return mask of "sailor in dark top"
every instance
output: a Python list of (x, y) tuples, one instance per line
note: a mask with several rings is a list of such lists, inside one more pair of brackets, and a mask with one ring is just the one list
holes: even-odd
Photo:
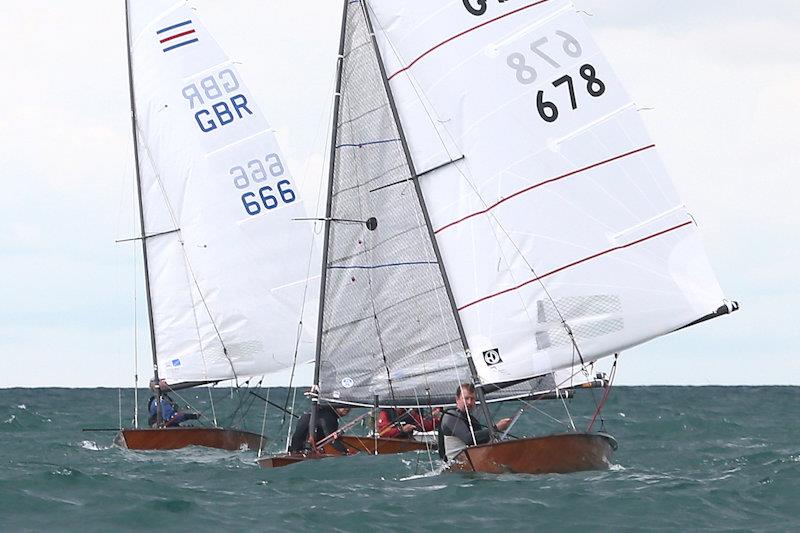
[[(447, 410), (443, 415), (440, 428), (440, 434), (444, 437), (439, 449), (443, 459), (452, 460), (465, 448), (472, 445), (489, 443), (493, 431), (489, 427), (479, 422), (472, 412), (476, 404), (474, 386), (468, 383), (460, 385), (456, 394), (456, 409)], [(512, 419), (504, 418), (497, 423), (495, 427), (500, 431), (504, 431), (509, 425)]]
[[(315, 441), (319, 441), (337, 431), (339, 426), (339, 418), (347, 415), (350, 411), (350, 407), (339, 407), (335, 408), (330, 405), (318, 406), (316, 421)], [(292, 436), (289, 451), (295, 453), (301, 452), (306, 449), (309, 436), (309, 428), (311, 413), (305, 413), (299, 420)], [(336, 439), (330, 443), (340, 453), (347, 454), (348, 451), (345, 445)]]

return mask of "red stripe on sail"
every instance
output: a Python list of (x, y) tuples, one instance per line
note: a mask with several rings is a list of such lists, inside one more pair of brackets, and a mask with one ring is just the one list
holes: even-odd
[(550, 0), (541, 0), (522, 7), (482, 23), (459, 33), (443, 41), (424, 52), (404, 67), (389, 76), (387, 80), (390, 80), (397, 75), (409, 69), (421, 59), (430, 53), (444, 45), (454, 40), (475, 30), (492, 23), (527, 9), (546, 2)]
[(484, 209), (470, 214), (462, 218), (449, 223), (442, 227), (434, 231), (435, 234), (478, 215), (484, 214), (503, 203), (513, 198), (536, 188), (595, 168), (655, 147), (655, 143), (613, 157), (550, 179), (538, 183), (518, 191), (498, 201)]
[(196, 32), (193, 28), (192, 30), (186, 31), (166, 38), (159, 41), (161, 43), (162, 43), (187, 35), (194, 33)]
[(520, 284), (486, 296), (462, 306), (458, 308), (458, 312), (476, 304), (503, 294), (517, 290), (525, 286), (567, 269), (615, 251), (633, 246), (689, 225), (693, 223), (691, 220), (637, 240), (627, 244), (614, 247), (573, 262), (531, 279)]

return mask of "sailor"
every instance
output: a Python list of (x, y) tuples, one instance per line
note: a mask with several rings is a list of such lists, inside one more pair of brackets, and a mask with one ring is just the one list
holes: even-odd
[[(336, 406), (328, 404), (329, 405), (320, 405), (317, 410), (315, 438), (317, 442), (337, 432), (339, 427), (339, 418), (346, 416), (350, 412), (350, 407), (341, 405)], [(304, 414), (299, 420), (292, 436), (289, 451), (293, 453), (300, 453), (308, 450), (309, 430), (311, 412)], [(343, 454), (348, 454), (348, 450), (346, 446), (336, 438), (331, 441), (331, 445), (338, 451)]]
[[(456, 409), (448, 409), (443, 415), (439, 432), (439, 453), (442, 458), (448, 461), (452, 460), (463, 450), (468, 446), (490, 442), (492, 434), (492, 429), (485, 426), (479, 422), (472, 412), (476, 405), (475, 386), (470, 383), (464, 383), (459, 386), (456, 392)], [(495, 431), (505, 431), (511, 423), (511, 418), (504, 418), (495, 425)]]
[(441, 415), (441, 408), (434, 409), (431, 416), (423, 418), (419, 410), (411, 410), (399, 408), (392, 409), (381, 409), (378, 419), (378, 432), (380, 437), (406, 439), (412, 439), (414, 431), (432, 431), (436, 429)]
[(179, 410), (177, 405), (167, 393), (169, 387), (164, 379), (159, 380), (158, 388), (154, 378), (150, 380), (150, 388), (153, 394), (148, 401), (148, 414), (149, 412), (148, 424), (152, 427), (158, 427), (158, 417), (156, 397), (157, 395), (156, 389), (160, 388), (161, 408), (161, 419), (164, 427), (177, 427), (184, 421), (197, 419), (200, 417), (200, 413), (184, 412)]

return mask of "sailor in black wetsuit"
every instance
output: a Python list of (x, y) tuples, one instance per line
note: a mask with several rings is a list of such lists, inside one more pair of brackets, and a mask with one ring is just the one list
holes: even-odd
[[(316, 421), (315, 441), (319, 441), (338, 430), (339, 424), (339, 418), (347, 415), (350, 411), (350, 407), (339, 407), (335, 408), (330, 405), (323, 405), (318, 407)], [(302, 452), (307, 448), (309, 433), (309, 428), (311, 413), (305, 413), (299, 420), (292, 436), (289, 451), (295, 453)], [(348, 453), (346, 446), (336, 439), (330, 443), (336, 450), (344, 454)]]
[[(451, 409), (444, 412), (440, 427), (440, 431), (444, 438), (439, 450), (443, 459), (452, 460), (465, 448), (472, 445), (489, 443), (491, 436), (491, 429), (479, 422), (472, 412), (476, 404), (475, 389), (471, 383), (459, 385), (456, 395), (456, 410)], [(504, 431), (510, 424), (511, 418), (503, 418), (495, 426), (498, 431)]]

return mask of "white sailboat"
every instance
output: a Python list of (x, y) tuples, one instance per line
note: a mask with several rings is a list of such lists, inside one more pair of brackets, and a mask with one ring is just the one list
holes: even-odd
[[(291, 367), (296, 355), (312, 233), (310, 226), (293, 220), (305, 215), (297, 181), (290, 172), (274, 134), (232, 60), (222, 50), (187, 3), (170, 0), (126, 1), (131, 102), (144, 263), (155, 383), (164, 378), (172, 390), (229, 380), (237, 386), (250, 378)], [(263, 436), (216, 427), (164, 429), (159, 411), (156, 429), (124, 429), (117, 440), (130, 448), (172, 448), (195, 444), (233, 449), (243, 444), (260, 448)]]
[[(735, 310), (738, 305), (725, 299), (705, 255), (694, 220), (678, 197), (632, 102), (569, 0), (507, 1), (469, 0), (346, 0), (344, 5), (328, 201), (315, 379), (320, 401), (383, 407), (449, 404), (459, 383), (473, 382), (484, 408), (489, 394), (513, 396), (517, 384), (589, 363), (682, 328)], [(577, 431), (548, 437), (515, 439), (467, 448), (451, 467), (480, 471), (563, 472), (607, 467), (617, 443), (607, 434)]]

